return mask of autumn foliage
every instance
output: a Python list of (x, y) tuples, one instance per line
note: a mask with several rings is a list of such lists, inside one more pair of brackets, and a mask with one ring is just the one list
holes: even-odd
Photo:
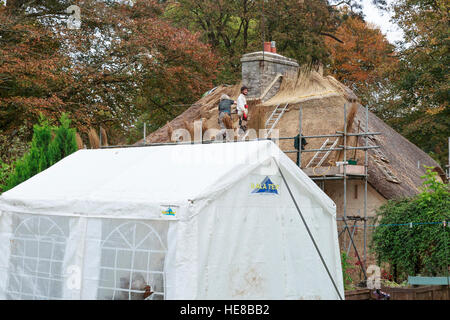
[(59, 51), (60, 45), (52, 32), (37, 24), (27, 21), (22, 21), (17, 17), (8, 14), (5, 7), (0, 6), (0, 129), (5, 133), (9, 133), (17, 128), (27, 120), (31, 127), (37, 120), (40, 113), (50, 117), (57, 117), (67, 100), (67, 89), (74, 83), (67, 69), (68, 63), (68, 58), (63, 56)]
[(370, 94), (376, 92), (378, 87), (382, 85), (389, 73), (395, 69), (398, 59), (395, 55), (394, 50), (394, 46), (388, 42), (386, 38), (379, 29), (367, 23), (359, 17), (355, 16), (349, 16), (341, 25), (337, 30), (336, 35), (343, 43), (338, 42), (328, 38), (326, 42), (331, 54), (332, 60), (329, 70), (331, 74), (343, 83), (353, 89), (362, 100), (363, 104), (370, 103)]
[[(442, 163), (447, 161), (447, 138), (450, 134), (448, 99), (449, 68), (448, 39), (449, 1), (397, 0), (392, 3), (393, 18), (405, 32), (405, 41), (395, 46), (389, 43), (379, 29), (365, 22), (359, 11), (359, 0), (332, 1), (326, 0), (271, 0), (263, 1), (241, 0), (160, 0), (116, 1), (78, 0), (69, 3), (81, 8), (80, 29), (69, 29), (67, 24), (70, 13), (65, 12), (69, 4), (61, 0), (26, 1), (10, 0), (0, 5), (0, 143), (7, 142), (6, 146), (0, 146), (0, 158), (9, 163), (24, 152), (24, 145), (31, 140), (33, 126), (42, 114), (52, 121), (66, 113), (85, 144), (89, 147), (88, 133), (92, 130), (106, 129), (110, 144), (132, 143), (141, 138), (144, 122), (148, 132), (155, 130), (184, 111), (206, 91), (219, 84), (234, 84), (240, 80), (241, 70), (240, 58), (243, 54), (261, 49), (262, 41), (276, 40), (278, 53), (298, 60), (300, 64), (322, 64), (325, 71), (354, 90), (363, 104), (394, 128)], [(20, 147), (12, 148), (11, 141)], [(379, 4), (386, 1), (374, 0)]]
[(81, 9), (81, 28), (68, 30), (66, 4), (62, 2), (45, 2), (41, 5), (31, 3), (27, 9), (19, 2), (9, 2), (11, 6), (0, 6), (0, 130), (7, 135), (26, 120), (30, 123), (30, 134), (32, 124), (37, 122), (41, 113), (50, 119), (58, 119), (63, 112), (67, 113), (85, 141), (90, 128), (107, 127), (114, 143), (121, 141), (134, 130), (134, 124), (145, 115), (156, 127), (184, 111), (173, 106), (192, 103), (204, 92), (212, 87), (216, 72), (217, 59), (208, 46), (200, 41), (198, 36), (184, 28), (174, 26), (162, 16), (162, 7), (155, 1), (135, 1), (133, 5), (122, 3), (109, 3), (92, 0), (75, 2)]

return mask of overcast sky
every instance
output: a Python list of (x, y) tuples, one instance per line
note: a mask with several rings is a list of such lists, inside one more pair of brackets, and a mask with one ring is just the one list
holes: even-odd
[[(390, 22), (390, 16), (389, 12), (379, 10), (373, 5), (371, 0), (363, 0), (363, 10), (365, 15), (366, 21), (370, 22), (378, 26), (381, 30), (386, 36), (388, 40), (392, 43), (399, 40), (402, 40), (403, 34), (400, 28), (396, 25)], [(387, 3), (392, 3), (394, 0), (388, 0)]]

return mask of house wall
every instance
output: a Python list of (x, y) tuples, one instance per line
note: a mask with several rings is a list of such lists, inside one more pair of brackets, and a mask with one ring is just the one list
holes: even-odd
[[(347, 180), (347, 205), (346, 216), (364, 216), (364, 180)], [(324, 191), (337, 205), (337, 217), (343, 217), (344, 213), (344, 184), (343, 180), (333, 180), (331, 181), (326, 181)], [(380, 194), (368, 183), (367, 194), (367, 217), (374, 217), (376, 209), (387, 201), (384, 197)]]
[[(347, 180), (347, 205), (346, 216), (359, 216), (364, 217), (364, 180)], [(324, 192), (336, 203), (337, 209), (337, 217), (341, 219), (344, 215), (344, 184), (343, 180), (324, 181)], [(368, 219), (367, 224), (368, 226), (376, 224), (376, 210), (388, 201), (368, 183), (367, 190), (367, 215)], [(361, 259), (363, 259), (364, 251), (364, 221), (357, 221), (358, 227), (354, 228), (355, 230), (353, 236), (354, 241)], [(353, 264), (359, 261), (355, 255), (355, 250), (351, 244), (349, 235), (347, 231), (339, 237), (339, 244), (341, 251), (349, 252), (350, 260)], [(366, 268), (372, 264), (376, 264), (375, 256), (371, 254), (369, 248), (373, 227), (366, 228)], [(352, 276), (355, 279), (362, 279), (361, 269), (356, 267)], [(342, 221), (338, 221), (338, 232), (343, 230), (344, 224)], [(350, 232), (353, 232), (353, 227), (354, 221), (347, 221), (350, 228)], [(351, 246), (349, 251), (347, 249)]]

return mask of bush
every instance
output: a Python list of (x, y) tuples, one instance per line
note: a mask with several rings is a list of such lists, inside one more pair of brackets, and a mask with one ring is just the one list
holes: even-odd
[[(395, 282), (406, 280), (408, 275), (415, 275), (432, 276), (447, 275), (450, 262), (450, 228), (444, 226), (443, 221), (449, 221), (450, 194), (447, 185), (436, 180), (437, 173), (431, 171), (431, 168), (427, 167), (427, 173), (422, 177), (424, 180), (422, 193), (414, 197), (397, 200), (391, 200), (377, 211), (380, 225), (373, 231), (371, 249), (375, 252), (379, 264), (388, 263), (393, 270)], [(412, 228), (408, 224), (412, 222)]]
[[(41, 117), (39, 123), (33, 126), (34, 131), (30, 150), (22, 157), (13, 164), (13, 168), (5, 180), (5, 184), (2, 189), (5, 191), (9, 190), (40, 172), (46, 169), (61, 159), (77, 150), (77, 145), (75, 137), (76, 133), (75, 129), (70, 128), (70, 121), (64, 113), (60, 118), (61, 126), (57, 127), (52, 127), (46, 119)], [(3, 175), (6, 176), (6, 171), (3, 169)]]
[(0, 161), (0, 192), (5, 188), (5, 184), (9, 176), (11, 170), (9, 165), (1, 161), (1, 158)]
[(351, 273), (352, 272), (354, 268), (350, 262), (349, 261), (349, 257), (346, 252), (341, 252), (341, 260), (343, 276), (344, 288), (344, 290), (347, 290), (351, 289), (352, 280)]
[(61, 125), (54, 129), (55, 137), (50, 143), (48, 151), (49, 155), (48, 160), (50, 165), (54, 164), (60, 160), (78, 150), (76, 139), (76, 130), (70, 127), (70, 119), (65, 115), (67, 114), (62, 114), (60, 121)]

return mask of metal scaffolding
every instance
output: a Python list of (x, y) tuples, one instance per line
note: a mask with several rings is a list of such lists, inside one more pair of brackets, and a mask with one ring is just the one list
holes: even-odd
[[(351, 133), (347, 132), (347, 105), (344, 103), (344, 131), (338, 131), (334, 134), (320, 135), (311, 135), (313, 136), (302, 135), (302, 106), (299, 107), (299, 133), (302, 138), (309, 139), (328, 138), (333, 137), (342, 138), (343, 144), (335, 148), (323, 149), (317, 149), (301, 150), (301, 145), (298, 150), (288, 152), (299, 152), (299, 167), (302, 168), (302, 153), (307, 152), (332, 151), (343, 151), (343, 167), (342, 174), (336, 174), (331, 176), (311, 177), (311, 179), (321, 183), (321, 188), (324, 189), (325, 181), (330, 180), (343, 180), (343, 217), (336, 220), (344, 222), (344, 228), (339, 234), (339, 238), (347, 231), (349, 238), (347, 253), (348, 254), (351, 246), (353, 247), (361, 267), (365, 280), (367, 280), (366, 270), (367, 250), (367, 209), (368, 175), (368, 150), (379, 148), (379, 146), (369, 146), (368, 141), (368, 136), (380, 135), (380, 132), (369, 132), (368, 122), (369, 116), (368, 105), (365, 109), (365, 132), (361, 133)], [(364, 183), (363, 217), (359, 216), (349, 216), (347, 213), (347, 184), (349, 179), (362, 179)], [(364, 151), (364, 174), (360, 175), (347, 174), (347, 167), (348, 164), (347, 151), (360, 150)], [(363, 260), (361, 258), (355, 243), (354, 238), (355, 225), (357, 221), (363, 221), (364, 227)], [(347, 145), (347, 138), (353, 136), (364, 137), (364, 146), (358, 147), (352, 147)], [(353, 228), (353, 232), (350, 231), (349, 221), (354, 221)], [(344, 249), (346, 245), (344, 237)]]
[[(299, 167), (302, 168), (302, 153), (306, 152), (333, 151), (343, 151), (343, 163), (342, 161), (343, 170), (342, 174), (335, 174), (331, 176), (321, 175), (323, 176), (312, 176), (311, 179), (317, 182), (323, 190), (326, 181), (335, 180), (343, 180), (344, 199), (343, 204), (343, 217), (336, 220), (344, 223), (343, 229), (339, 233), (339, 238), (347, 233), (349, 237), (347, 252), (348, 255), (352, 246), (354, 250), (363, 274), (366, 281), (367, 279), (366, 271), (367, 249), (367, 209), (368, 175), (368, 150), (379, 148), (379, 146), (369, 145), (368, 140), (369, 136), (381, 135), (383, 133), (377, 132), (369, 132), (368, 122), (369, 116), (368, 105), (365, 109), (365, 131), (361, 133), (351, 133), (347, 132), (347, 105), (344, 103), (344, 131), (336, 131), (335, 134), (311, 135), (302, 135), (302, 123), (303, 119), (302, 106), (299, 107), (299, 131), (300, 137), (299, 150), (282, 150), (285, 154), (294, 153), (298, 154), (299, 160)], [(363, 216), (349, 216), (347, 213), (347, 181), (354, 179), (364, 180), (364, 189)], [(332, 138), (342, 138), (343, 144), (336, 147), (324, 149), (315, 149), (301, 150), (301, 138), (309, 139)], [(347, 151), (354, 151), (359, 150), (364, 151), (364, 174), (355, 175), (347, 173)], [(147, 132), (145, 124), (143, 129), (144, 139), (144, 143), (137, 145), (107, 146), (102, 148), (117, 148), (138, 147), (170, 145), (195, 144), (199, 143), (203, 144), (218, 143), (218, 141), (210, 140), (163, 143), (146, 143), (147, 139)], [(355, 226), (358, 221), (363, 221), (364, 229), (363, 257), (362, 260), (354, 240)], [(347, 146), (347, 138), (356, 137), (364, 137), (364, 146), (356, 147)], [(277, 138), (264, 138), (248, 140), (239, 140), (238, 142), (243, 142), (267, 140), (293, 140), (297, 137), (279, 137)], [(349, 226), (349, 221), (354, 221), (353, 226)], [(344, 237), (343, 243), (345, 248), (347, 244)], [(236, 142), (226, 140), (222, 143)], [(353, 231), (349, 231), (352, 227)]]

